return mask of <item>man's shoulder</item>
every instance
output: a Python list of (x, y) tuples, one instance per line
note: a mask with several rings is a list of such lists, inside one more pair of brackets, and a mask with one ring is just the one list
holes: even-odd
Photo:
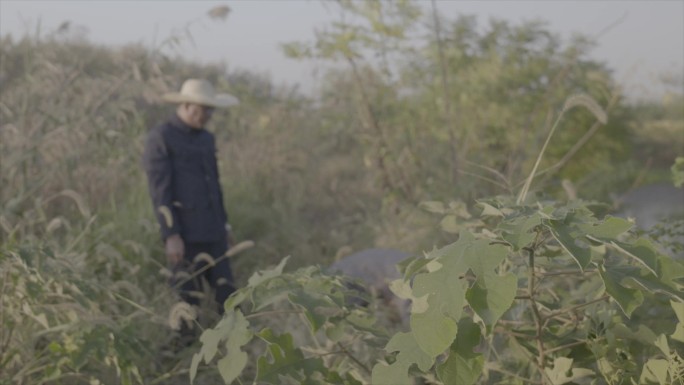
[(147, 134), (149, 139), (167, 139), (173, 130), (173, 126), (171, 121), (166, 121), (159, 124), (149, 129)]
[(212, 142), (215, 138), (215, 137), (214, 133), (211, 132), (206, 129), (203, 129), (201, 134), (212, 140)]
[(198, 134), (200, 136), (202, 144), (203, 143), (209, 143), (213, 144), (215, 141), (215, 135), (211, 132), (206, 129), (202, 129)]
[(167, 133), (172, 127), (172, 122), (167, 120), (154, 126), (148, 130), (149, 133), (162, 134)]

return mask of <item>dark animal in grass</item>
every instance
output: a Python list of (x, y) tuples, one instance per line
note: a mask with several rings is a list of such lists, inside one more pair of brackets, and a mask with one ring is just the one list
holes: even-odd
[(362, 286), (350, 280), (347, 285), (350, 290), (358, 292), (359, 296), (351, 298), (351, 303), (356, 305), (367, 306), (368, 302), (365, 298), (370, 295), (376, 298), (394, 314), (390, 318), (401, 325), (407, 323), (409, 312), (409, 302), (395, 296), (389, 288), (389, 283), (394, 280), (400, 278), (396, 265), (403, 260), (411, 256), (411, 254), (395, 249), (383, 248), (372, 248), (363, 250), (343, 257), (334, 262), (328, 269), (329, 273), (342, 275), (352, 278), (363, 284)]

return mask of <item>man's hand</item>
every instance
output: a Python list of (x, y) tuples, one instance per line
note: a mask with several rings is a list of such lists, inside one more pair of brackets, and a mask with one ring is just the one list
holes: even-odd
[(165, 251), (168, 263), (173, 267), (177, 265), (183, 258), (184, 252), (184, 243), (182, 239), (179, 234), (175, 234), (168, 237), (165, 242)]

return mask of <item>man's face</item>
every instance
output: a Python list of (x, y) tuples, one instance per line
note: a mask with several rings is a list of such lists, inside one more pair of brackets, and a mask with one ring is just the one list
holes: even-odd
[(207, 106), (196, 104), (189, 103), (184, 105), (184, 120), (186, 124), (193, 128), (198, 129), (204, 128), (209, 121), (215, 108)]

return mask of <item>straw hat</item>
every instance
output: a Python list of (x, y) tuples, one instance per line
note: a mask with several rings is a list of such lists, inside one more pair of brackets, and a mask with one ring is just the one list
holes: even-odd
[(177, 104), (184, 103), (191, 103), (218, 108), (223, 108), (240, 104), (239, 101), (235, 96), (228, 94), (216, 94), (212, 85), (207, 81), (203, 79), (187, 79), (182, 85), (180, 92), (165, 93), (162, 97), (164, 101)]

